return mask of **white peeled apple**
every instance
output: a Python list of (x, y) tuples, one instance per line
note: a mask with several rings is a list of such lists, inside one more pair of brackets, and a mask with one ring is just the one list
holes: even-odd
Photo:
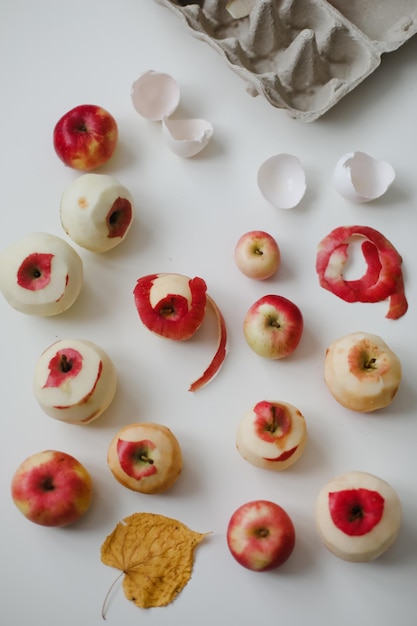
[(111, 176), (101, 174), (89, 173), (81, 176), (68, 186), (62, 195), (60, 207), (60, 215), (62, 226), (69, 237), (80, 246), (92, 252), (101, 253), (108, 251), (121, 243), (125, 238), (131, 226), (133, 217), (133, 199), (128, 189)]
[(200, 277), (190, 278), (181, 274), (169, 273), (145, 275), (138, 279), (134, 292), (134, 301), (141, 321), (149, 330), (162, 337), (180, 341), (189, 339), (199, 329), (205, 318), (207, 304), (210, 304), (216, 315), (218, 331), (218, 342), (215, 354), (210, 364), (201, 377), (191, 384), (189, 391), (196, 391), (205, 385), (213, 378), (220, 368), (226, 356), (227, 332), (224, 318), (215, 302), (206, 292), (207, 288), (205, 281)]
[(16, 310), (29, 315), (42, 316), (50, 316), (60, 314), (69, 308), (76, 300), (81, 290), (83, 283), (83, 266), (81, 258), (73, 248), (64, 240), (54, 235), (41, 232), (35, 232), (27, 235), (12, 244), (0, 254), (0, 290), (8, 303)]
[(264, 469), (280, 471), (286, 469), (292, 465), (302, 456), (307, 440), (307, 431), (304, 417), (296, 407), (286, 402), (279, 402), (261, 401), (245, 413), (239, 424), (236, 437), (236, 447), (243, 458), (253, 465)]
[(182, 470), (182, 453), (178, 440), (169, 428), (161, 424), (146, 422), (140, 422), (123, 427), (114, 437), (109, 446), (107, 458), (109, 467), (116, 480), (128, 489), (139, 492), (149, 494), (162, 493), (171, 487), (177, 480)]
[(355, 332), (337, 339), (327, 348), (324, 366), (324, 378), (327, 386), (334, 397), (342, 406), (358, 412), (371, 412), (388, 406), (394, 398), (401, 382), (402, 372), (400, 360), (379, 335), (363, 332)]
[(43, 411), (49, 416), (55, 419), (72, 424), (86, 424), (98, 418), (109, 406), (115, 395), (117, 383), (117, 375), (113, 362), (104, 350), (99, 346), (91, 341), (75, 339), (68, 339), (55, 342), (42, 353), (36, 364), (33, 381), (33, 392)]
[(328, 550), (341, 559), (354, 562), (366, 562), (376, 559), (392, 546), (398, 534), (402, 518), (402, 507), (397, 493), (385, 480), (366, 472), (350, 471), (331, 480), (319, 491), (315, 506), (315, 518), (317, 530), (322, 541)]

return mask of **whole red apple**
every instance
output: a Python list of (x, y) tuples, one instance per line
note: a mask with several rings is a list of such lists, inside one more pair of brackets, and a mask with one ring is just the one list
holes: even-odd
[(53, 141), (55, 150), (60, 159), (68, 166), (78, 170), (87, 171), (94, 170), (109, 160), (115, 151), (118, 138), (118, 128), (115, 119), (108, 111), (97, 105), (86, 104), (77, 106), (63, 115), (56, 124), (53, 133)]
[(90, 505), (92, 496), (92, 480), (87, 470), (77, 459), (66, 453), (54, 450), (46, 450), (28, 457), (17, 469), (12, 479), (11, 492), (13, 500), (17, 507), (28, 520), (40, 525), (52, 527), (66, 526), (76, 521), (86, 512)]
[(260, 356), (271, 359), (278, 359), (288, 356), (298, 347), (303, 331), (303, 319), (301, 311), (296, 304), (281, 295), (265, 295), (255, 302), (246, 313), (243, 324), (243, 332), (248, 345)]
[(264, 280), (273, 276), (279, 267), (280, 261), (280, 250), (276, 241), (270, 234), (264, 231), (254, 230), (243, 234), (236, 243), (234, 254), (236, 264), (242, 273), (248, 277), (259, 280)]
[(259, 572), (271, 570), (283, 564), (289, 557), (294, 549), (295, 541), (295, 530), (291, 519), (284, 509), (276, 503), (266, 500), (254, 500), (244, 504), (235, 511), (230, 519), (227, 530), (227, 542), (230, 552), (237, 562), (248, 569)]

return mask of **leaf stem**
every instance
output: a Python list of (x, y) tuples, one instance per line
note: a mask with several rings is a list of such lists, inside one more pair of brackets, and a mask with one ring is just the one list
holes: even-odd
[(109, 597), (113, 589), (116, 584), (125, 573), (123, 569), (113, 582), (107, 592), (103, 602), (101, 614), (103, 620), (106, 620), (106, 615), (105, 617), (106, 609)]

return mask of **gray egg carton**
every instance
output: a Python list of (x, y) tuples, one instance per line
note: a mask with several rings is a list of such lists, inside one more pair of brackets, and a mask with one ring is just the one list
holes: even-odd
[(229, 7), (231, 0), (155, 0), (174, 11), (196, 37), (208, 42), (223, 56), (229, 66), (246, 81), (248, 92), (254, 95), (262, 94), (275, 107), (287, 110), (292, 117), (308, 122), (319, 118), (374, 71), (381, 64), (381, 54), (396, 50), (417, 32), (417, 0), (243, 0), (247, 9), (239, 12), (245, 14), (236, 18), (236, 5)]

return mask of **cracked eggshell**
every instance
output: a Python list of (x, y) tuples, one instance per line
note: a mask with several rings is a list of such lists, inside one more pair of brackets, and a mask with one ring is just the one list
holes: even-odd
[(193, 157), (204, 149), (209, 142), (213, 134), (213, 127), (211, 123), (202, 119), (170, 119), (166, 117), (162, 121), (163, 134), (165, 141), (171, 150), (180, 157), (186, 158)]
[(163, 118), (171, 115), (177, 109), (180, 99), (180, 91), (179, 86), (175, 79), (168, 74), (159, 72), (152, 70), (148, 70), (140, 75), (132, 84), (131, 93), (131, 97), (134, 108), (142, 117), (152, 121), (162, 121)]
[(259, 189), (266, 200), (276, 208), (286, 209), (290, 209), (298, 205), (305, 193), (306, 189), (306, 179), (304, 170), (300, 161), (296, 156), (289, 154), (277, 154), (267, 159), (259, 168), (257, 179)]
[(376, 199), (382, 196), (388, 189), (395, 179), (395, 172), (392, 166), (388, 163), (382, 160), (378, 160), (363, 152), (357, 151), (343, 155), (336, 164), (333, 174), (333, 183), (338, 193), (345, 198), (353, 202), (360, 203), (368, 202)]

